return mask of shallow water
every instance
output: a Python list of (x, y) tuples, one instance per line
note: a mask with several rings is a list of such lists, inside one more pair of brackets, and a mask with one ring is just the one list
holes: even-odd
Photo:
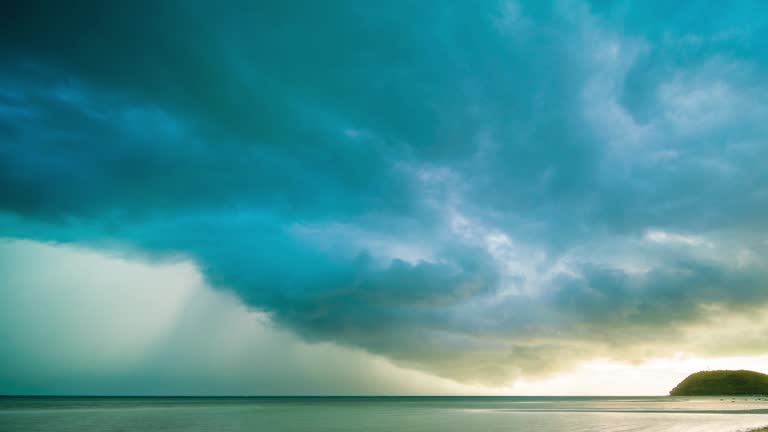
[(601, 397), (385, 397), (381, 398), (0, 398), (0, 431), (76, 431), (81, 432), (102, 431), (191, 431), (219, 431), (223, 432), (262, 431), (532, 431), (538, 432), (571, 431), (633, 432), (638, 431), (735, 432), (768, 425), (768, 401), (748, 398)]

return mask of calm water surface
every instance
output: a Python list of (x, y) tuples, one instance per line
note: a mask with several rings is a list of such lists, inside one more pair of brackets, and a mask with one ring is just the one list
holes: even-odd
[(198, 431), (214, 432), (269, 431), (527, 431), (537, 432), (572, 431), (632, 432), (636, 431), (737, 432), (768, 425), (768, 401), (755, 398), (716, 398), (628, 397), (618, 398), (506, 397), (326, 398), (7, 398), (0, 398), (0, 432), (53, 431), (101, 432)]

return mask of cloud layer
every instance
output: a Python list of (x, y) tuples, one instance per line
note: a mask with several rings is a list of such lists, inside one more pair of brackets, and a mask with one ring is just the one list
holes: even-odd
[(27, 241), (1, 241), (0, 249), (0, 285), (14, 289), (0, 291), (0, 387), (4, 394), (41, 395), (223, 395), (486, 394), (490, 389), (464, 385), (418, 372), (395, 367), (388, 361), (357, 350), (341, 348), (328, 343), (306, 344), (290, 333), (275, 327), (265, 315), (250, 311), (229, 294), (207, 288), (193, 265), (179, 261), (152, 263), (106, 255), (70, 246), (50, 245)]
[[(768, 178), (761, 162), (768, 154), (766, 59), (768, 28), (752, 2), (726, 7), (694, 2), (671, 7), (662, 3), (482, 2), (464, 5), (435, 2), (399, 2), (378, 6), (342, 2), (273, 5), (136, 2), (120, 7), (84, 3), (64, 14), (56, 3), (19, 5), (0, 22), (0, 232), (3, 236), (79, 244), (152, 257), (182, 256), (195, 262), (211, 285), (234, 292), (244, 303), (306, 339), (361, 348), (409, 366), (459, 380), (495, 384), (551, 372), (596, 357), (637, 360), (684, 349), (707, 352), (706, 342), (693, 341), (685, 329), (706, 323), (715, 314), (745, 314), (768, 307), (765, 218), (768, 202)], [(725, 354), (752, 353), (759, 339), (730, 337)]]

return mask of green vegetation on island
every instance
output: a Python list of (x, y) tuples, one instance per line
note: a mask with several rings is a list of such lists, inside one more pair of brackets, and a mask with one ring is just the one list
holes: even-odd
[(742, 395), (764, 395), (768, 394), (768, 375), (752, 371), (744, 370), (718, 370), (714, 371), (703, 371), (692, 374), (686, 378), (670, 391), (670, 395), (675, 396), (712, 396), (727, 395), (731, 396)]

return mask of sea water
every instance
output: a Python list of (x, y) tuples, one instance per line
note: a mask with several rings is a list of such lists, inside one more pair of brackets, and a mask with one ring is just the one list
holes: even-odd
[(599, 431), (606, 432), (664, 431), (697, 432), (737, 432), (768, 425), (768, 401), (756, 397), (724, 398), (698, 397), (689, 398), (673, 397), (283, 397), (215, 398), (0, 398), (0, 432), (51, 431), (103, 432), (112, 431), (216, 432), (267, 431), (372, 431), (503, 431), (562, 432)]

